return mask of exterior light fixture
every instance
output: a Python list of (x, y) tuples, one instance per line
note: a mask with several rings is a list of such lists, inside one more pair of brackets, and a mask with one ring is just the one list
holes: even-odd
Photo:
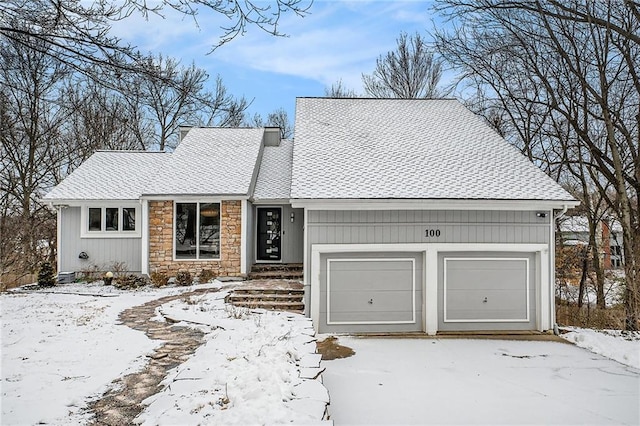
[(290, 217), (290, 221), (293, 223), (295, 219), (295, 213), (293, 212), (291, 212)]

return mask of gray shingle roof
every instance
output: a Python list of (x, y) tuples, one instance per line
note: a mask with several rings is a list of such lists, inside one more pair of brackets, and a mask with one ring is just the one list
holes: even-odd
[(156, 171), (162, 167), (169, 154), (153, 152), (115, 151), (97, 151), (64, 180), (43, 197), (45, 201), (68, 200), (136, 200), (141, 196), (143, 188)]
[(144, 189), (143, 195), (249, 195), (261, 147), (264, 128), (192, 128), (187, 134), (166, 163)]
[(269, 146), (265, 146), (254, 193), (254, 200), (278, 200), (289, 199), (291, 183), (291, 172), (293, 156), (293, 141), (289, 140), (282, 140), (279, 147)]
[(574, 200), (571, 196), (517, 151), (481, 120), (456, 100), (346, 99), (316, 98), (298, 98), (296, 108), (295, 144), (291, 195), (293, 199), (486, 199), (511, 200)]

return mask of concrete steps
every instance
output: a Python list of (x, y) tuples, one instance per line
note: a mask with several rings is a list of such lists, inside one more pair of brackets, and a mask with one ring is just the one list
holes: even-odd
[(260, 308), (270, 310), (281, 310), (299, 313), (303, 313), (304, 309), (304, 305), (303, 301), (304, 293), (304, 289), (286, 288), (245, 287), (235, 289), (227, 296), (225, 301), (235, 306), (249, 308)]
[(303, 276), (303, 268), (302, 264), (253, 264), (247, 278), (251, 280), (278, 279), (297, 280), (302, 280)]

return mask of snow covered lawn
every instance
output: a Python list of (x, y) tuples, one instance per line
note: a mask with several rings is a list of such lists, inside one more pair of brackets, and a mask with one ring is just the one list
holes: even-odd
[[(58, 293), (0, 294), (0, 304), (2, 315), (1, 397), (2, 405), (1, 424), (34, 424), (38, 423), (61, 424), (77, 423), (83, 420), (81, 410), (85, 405), (85, 398), (101, 394), (105, 391), (112, 380), (143, 367), (147, 355), (161, 342), (152, 342), (142, 333), (118, 324), (117, 317), (122, 310), (179, 291), (174, 289), (150, 291), (123, 292), (97, 284), (89, 285), (70, 285), (55, 287)], [(63, 293), (98, 294), (103, 297)]]
[(339, 337), (339, 344), (355, 349), (355, 356), (325, 362), (324, 382), (332, 396), (328, 412), (335, 424), (562, 424), (640, 424), (640, 371), (569, 344), (559, 342), (451, 339), (412, 339)]
[[(118, 316), (122, 310), (165, 296), (182, 293), (202, 286), (124, 292), (98, 283), (91, 285), (68, 285), (55, 287), (55, 293), (0, 294), (2, 318), (1, 399), (1, 424), (84, 424), (90, 419), (85, 411), (88, 402), (102, 394), (114, 379), (141, 369), (160, 342), (148, 339), (144, 334), (119, 323)], [(244, 424), (249, 421), (316, 423), (324, 410), (327, 393), (318, 381), (301, 379), (296, 364), (303, 365), (302, 373), (312, 377), (319, 372), (312, 367), (319, 362), (319, 355), (309, 357), (304, 354), (315, 350), (308, 319), (296, 314), (256, 313), (226, 307), (221, 292), (176, 300), (160, 307), (156, 320), (164, 321), (162, 313), (184, 325), (196, 326), (205, 332), (205, 342), (189, 360), (170, 372), (165, 382), (167, 389), (148, 399), (149, 406), (137, 420), (143, 424), (157, 424), (162, 417), (162, 423), (187, 424), (205, 423)]]
[(573, 327), (563, 327), (562, 331), (567, 333), (560, 335), (565, 339), (575, 344), (580, 347), (627, 365), (640, 369), (640, 332), (628, 332), (617, 330), (596, 330)]

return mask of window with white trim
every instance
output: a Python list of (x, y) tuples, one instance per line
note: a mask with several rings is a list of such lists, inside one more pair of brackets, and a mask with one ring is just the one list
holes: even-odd
[(83, 223), (82, 234), (83, 237), (127, 236), (140, 236), (140, 231), (137, 218), (139, 217), (139, 207), (133, 206), (119, 207), (103, 206), (97, 207), (85, 207), (82, 212), (82, 219)]
[(219, 259), (220, 255), (220, 203), (202, 202), (175, 202), (174, 237), (174, 255), (176, 260), (206, 260)]

